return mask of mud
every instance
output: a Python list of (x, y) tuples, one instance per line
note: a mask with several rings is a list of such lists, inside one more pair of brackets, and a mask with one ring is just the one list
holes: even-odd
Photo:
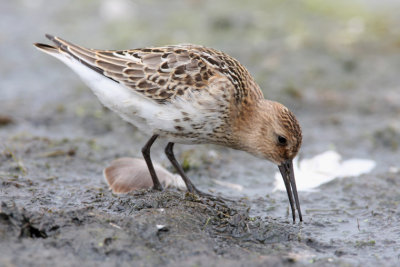
[[(1, 28), (0, 98), (0, 266), (106, 266), (153, 266), (158, 265), (181, 266), (264, 266), (268, 265), (369, 266), (398, 266), (400, 259), (400, 155), (400, 75), (399, 6), (396, 1), (367, 1), (363, 2), (335, 1), (335, 5), (320, 1), (301, 1), (288, 5), (275, 1), (188, 1), (183, 4), (179, 1), (114, 1), (112, 6), (106, 1), (57, 1), (0, 1)], [(47, 31), (88, 47), (121, 49), (132, 47), (192, 42), (221, 49), (238, 58), (253, 74), (268, 98), (282, 102), (293, 110), (303, 127), (304, 139), (300, 157), (310, 157), (333, 148), (345, 158), (371, 158), (378, 164), (372, 173), (357, 177), (337, 179), (321, 186), (314, 192), (299, 192), (305, 222), (292, 224), (286, 192), (273, 191), (276, 166), (241, 152), (214, 146), (176, 146), (177, 154), (195, 185), (218, 198), (205, 199), (173, 189), (162, 192), (142, 191), (125, 195), (113, 195), (103, 180), (102, 169), (117, 157), (140, 157), (140, 149), (149, 137), (102, 107), (74, 73), (57, 61), (35, 50), (31, 43), (44, 40), (43, 35)], [(152, 149), (152, 158), (173, 171), (162, 151), (166, 142), (160, 141)], [(218, 184), (215, 180), (243, 185), (243, 192)]]

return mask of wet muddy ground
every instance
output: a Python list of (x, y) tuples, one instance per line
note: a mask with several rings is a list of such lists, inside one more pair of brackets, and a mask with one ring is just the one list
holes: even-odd
[[(62, 2), (20, 1), (0, 1), (1, 28), (0, 99), (0, 266), (46, 265), (69, 266), (129, 265), (220, 266), (264, 265), (371, 266), (397, 266), (400, 261), (400, 118), (400, 23), (396, 1), (335, 2), (334, 6), (317, 0), (285, 5), (278, 1), (243, 2), (237, 1), (188, 1), (183, 4), (177, 1), (113, 1), (76, 1)], [(38, 52), (32, 46), (32, 42), (43, 41), (47, 31), (88, 47), (118, 49), (188, 42), (202, 44), (223, 50), (237, 58), (252, 72), (267, 97), (282, 102), (294, 111), (303, 127), (304, 137), (300, 158), (310, 158), (329, 149), (335, 149), (345, 158), (368, 158), (377, 161), (377, 167), (370, 173), (357, 177), (337, 179), (311, 192), (300, 192), (304, 223), (292, 225), (286, 192), (273, 191), (276, 166), (241, 152), (214, 146), (175, 146), (180, 161), (184, 161), (193, 182), (202, 190), (232, 201), (207, 200), (173, 189), (162, 192), (141, 191), (125, 195), (113, 195), (102, 178), (102, 169), (117, 157), (139, 157), (141, 148), (148, 136), (102, 107), (75, 74), (56, 60)], [(153, 159), (173, 171), (162, 151), (165, 143), (159, 142), (152, 149)], [(217, 184), (215, 180), (243, 185), (244, 190), (240, 191)]]

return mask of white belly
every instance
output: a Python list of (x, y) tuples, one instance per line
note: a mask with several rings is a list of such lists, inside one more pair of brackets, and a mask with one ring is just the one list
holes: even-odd
[[(135, 91), (100, 74), (65, 55), (61, 55), (57, 57), (74, 70), (85, 82), (99, 99), (102, 104), (118, 114), (125, 120), (131, 123), (149, 135), (158, 134), (162, 137), (167, 138), (170, 142), (185, 143), (206, 143), (210, 138), (209, 134), (212, 133), (214, 128), (220, 126), (221, 122), (218, 116), (219, 112), (213, 107), (213, 99), (208, 95), (192, 94), (189, 100), (178, 99), (171, 103), (161, 104), (146, 98)], [(197, 100), (201, 97), (202, 106)], [(204, 103), (209, 103), (209, 105), (204, 105)]]

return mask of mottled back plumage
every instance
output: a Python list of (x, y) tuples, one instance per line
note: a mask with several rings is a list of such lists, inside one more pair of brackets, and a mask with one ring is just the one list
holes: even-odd
[(201, 46), (188, 44), (161, 47), (126, 50), (105, 50), (89, 49), (75, 45), (57, 37), (47, 35), (62, 51), (66, 52), (90, 68), (117, 82), (122, 84), (159, 103), (163, 103), (173, 100), (178, 96), (183, 97), (190, 91), (200, 91), (215, 83), (228, 80), (232, 87), (236, 103), (240, 103), (244, 98), (263, 98), (262, 92), (249, 73), (237, 60), (222, 52)]

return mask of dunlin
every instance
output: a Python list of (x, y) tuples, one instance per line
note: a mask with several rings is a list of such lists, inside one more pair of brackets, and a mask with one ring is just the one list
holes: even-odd
[(187, 44), (153, 48), (145, 48), (119, 51), (90, 49), (75, 45), (60, 38), (50, 35), (45, 36), (53, 42), (54, 46), (38, 43), (34, 44), (37, 48), (61, 60), (70, 67), (88, 84), (102, 104), (119, 114), (123, 118), (151, 136), (141, 151), (148, 167), (155, 189), (162, 189), (150, 157), (150, 147), (159, 136), (169, 140), (164, 152), (184, 181), (189, 192), (202, 194), (191, 182), (174, 156), (173, 149), (175, 143), (194, 144), (211, 143), (245, 151), (257, 157), (266, 159), (278, 165), (286, 187), (294, 222), (295, 220), (295, 202), (301, 222), (302, 218), (293, 169), (292, 160), (299, 151), (302, 140), (301, 128), (293, 113), (280, 103), (264, 99), (262, 92), (248, 71), (237, 60), (222, 52), (201, 46)]

